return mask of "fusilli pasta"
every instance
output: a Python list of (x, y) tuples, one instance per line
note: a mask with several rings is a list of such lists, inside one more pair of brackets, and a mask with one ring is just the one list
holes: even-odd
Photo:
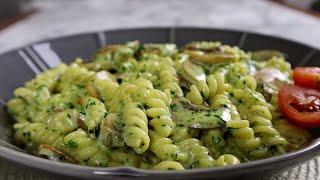
[(69, 65), (63, 64), (39, 74), (33, 79), (25, 83), (24, 87), (20, 87), (14, 90), (14, 97), (7, 102), (7, 109), (15, 121), (14, 128), (16, 141), (30, 153), (51, 159), (91, 166), (111, 167), (118, 166), (131, 166), (139, 168), (155, 170), (178, 170), (228, 166), (282, 154), (297, 149), (310, 141), (311, 137), (310, 133), (286, 120), (278, 107), (278, 91), (283, 84), (291, 84), (292, 67), (283, 56), (268, 54), (264, 57), (257, 57), (257, 53), (246, 52), (238, 48), (216, 42), (192, 42), (178, 49), (175, 44), (160, 44), (156, 43), (140, 44), (137, 40), (123, 44), (109, 45), (101, 49), (92, 57), (92, 61), (87, 62), (79, 58)]

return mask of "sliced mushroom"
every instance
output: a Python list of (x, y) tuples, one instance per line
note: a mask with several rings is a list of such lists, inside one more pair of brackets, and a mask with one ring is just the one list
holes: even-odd
[(90, 78), (90, 80), (86, 85), (86, 89), (89, 95), (103, 101), (104, 100), (102, 95), (103, 93), (103, 88), (99, 85), (102, 83), (108, 82), (111, 81), (116, 82), (116, 77), (110, 73), (106, 71), (100, 71), (96, 73)]
[(225, 125), (225, 122), (230, 120), (232, 118), (228, 109), (222, 109), (214, 110), (207, 107), (195, 105), (193, 104), (188, 100), (184, 98), (175, 98), (170, 106), (171, 113), (172, 111), (173, 118), (177, 125), (181, 125), (192, 128), (199, 129), (211, 129), (220, 127)]
[(206, 52), (213, 52), (219, 50), (219, 48), (222, 46), (221, 42), (208, 42), (204, 41), (202, 42), (196, 41), (194, 42), (193, 42), (186, 44), (184, 49), (191, 50), (200, 50)]
[(111, 73), (107, 71), (100, 71), (95, 74), (95, 78), (101, 80), (111, 80), (115, 82), (116, 82), (116, 78)]
[(111, 113), (109, 114), (108, 114), (106, 118), (105, 118), (100, 126), (100, 132), (99, 139), (102, 143), (103, 144), (108, 147), (124, 147), (124, 140), (121, 132), (117, 130), (115, 123), (116, 119), (118, 118), (116, 113)]
[(52, 146), (47, 144), (43, 144), (39, 146), (38, 151), (38, 155), (47, 159), (55, 161), (66, 162), (77, 164), (80, 162), (64, 153)]
[(177, 53), (177, 48), (175, 44), (160, 44), (154, 43), (150, 43), (148, 44), (144, 44), (143, 47), (144, 48), (142, 52), (145, 53), (154, 53), (160, 56), (171, 56)]
[(102, 69), (105, 70), (109, 70), (113, 68), (114, 68), (116, 62), (119, 62), (126, 61), (131, 58), (134, 57), (135, 54), (138, 50), (140, 46), (138, 41), (131, 41), (133, 42), (129, 42), (126, 44), (119, 44), (109, 45), (102, 48), (97, 51), (92, 60), (94, 61), (86, 63), (79, 62), (80, 65), (90, 70), (98, 71)]
[(289, 74), (281, 72), (280, 70), (273, 68), (264, 68), (256, 72), (254, 76), (258, 83), (259, 82), (269, 83), (277, 79), (281, 81), (286, 81), (288, 78)]
[(197, 61), (208, 64), (212, 64), (223, 63), (231, 62), (235, 59), (238, 58), (233, 54), (229, 54), (224, 52), (220, 52), (206, 53), (202, 51), (195, 51), (185, 50), (184, 53), (188, 54), (192, 60)]
[(140, 48), (141, 48), (140, 42), (137, 40), (133, 41), (130, 41), (126, 43), (127, 46), (135, 50), (136, 51)]
[(83, 114), (79, 113), (78, 114), (77, 123), (79, 128), (86, 130), (87, 130), (87, 127), (85, 123), (85, 118)]
[(270, 94), (274, 94), (275, 93), (279, 90), (282, 85), (290, 83), (288, 80), (288, 78), (289, 74), (287, 73), (281, 72), (280, 70), (273, 68), (264, 68), (256, 72), (254, 76), (258, 84), (258, 85), (262, 86), (263, 90), (268, 93)]
[(201, 80), (206, 80), (206, 75), (202, 67), (197, 65), (196, 65), (190, 61), (189, 60), (185, 60), (182, 64), (181, 72), (180, 73), (182, 78), (183, 78), (189, 82), (193, 84)]
[(285, 57), (285, 56), (282, 52), (275, 50), (258, 50), (260, 51), (256, 51), (252, 52), (252, 59), (258, 61), (266, 61), (270, 59), (275, 56), (278, 57)]
[(94, 85), (93, 82), (92, 83), (91, 81), (87, 83), (86, 88), (87, 91), (89, 95), (98, 99), (100, 99), (101, 96), (98, 90)]
[(229, 46), (223, 45), (219, 42), (194, 42), (187, 44), (183, 52), (189, 55), (190, 57), (193, 61), (198, 61), (207, 64), (211, 64), (224, 63), (231, 62), (239, 58), (237, 54), (233, 52), (231, 47)]

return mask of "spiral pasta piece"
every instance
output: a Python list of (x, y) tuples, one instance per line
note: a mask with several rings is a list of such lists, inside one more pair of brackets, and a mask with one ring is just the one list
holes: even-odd
[(171, 133), (170, 137), (173, 141), (174, 142), (180, 142), (187, 139), (192, 138), (194, 138), (198, 136), (199, 134), (199, 130), (190, 128), (189, 127), (181, 126), (176, 126), (173, 128), (172, 135)]
[(136, 69), (137, 71), (142, 73), (147, 72), (153, 74), (157, 74), (159, 70), (159, 65), (160, 63), (158, 61), (154, 60), (150, 60), (146, 61), (142, 61), (137, 64)]
[(111, 149), (109, 153), (113, 155), (109, 157), (111, 158), (110, 162), (107, 164), (112, 167), (119, 166), (124, 166), (122, 165), (136, 167), (140, 168), (142, 164), (150, 165), (143, 161), (143, 156), (140, 155), (136, 153), (132, 150), (128, 149)]
[(16, 122), (20, 123), (24, 122), (28, 122), (30, 120), (28, 116), (28, 112), (31, 112), (27, 110), (28, 108), (28, 106), (24, 100), (20, 98), (13, 98), (7, 102), (7, 105), (8, 111)]
[(230, 90), (231, 86), (225, 82), (225, 71), (218, 71), (213, 74), (211, 74), (208, 76), (206, 81), (202, 80), (198, 81), (197, 83), (190, 86), (190, 91), (186, 94), (186, 98), (190, 100), (193, 104), (201, 105), (202, 104), (207, 100), (211, 101), (210, 102), (214, 100), (216, 94), (222, 93)]
[(14, 94), (16, 98), (10, 100), (7, 104), (8, 110), (12, 115), (14, 119), (18, 122), (21, 122), (34, 121), (33, 119), (35, 112), (35, 108), (31, 107), (36, 103), (34, 101), (35, 93), (29, 89), (27, 88), (17, 88), (14, 92)]
[(62, 133), (68, 133), (78, 128), (78, 115), (76, 110), (74, 109), (68, 109), (61, 112), (56, 113), (50, 116), (47, 121), (47, 124), (49, 128), (57, 130)]
[[(34, 90), (24, 87), (17, 88), (14, 92), (15, 98), (9, 101), (7, 105), (8, 109), (8, 110), (18, 122), (30, 121), (31, 122), (45, 122), (48, 115), (49, 114), (45, 111), (47, 110), (45, 105), (47, 101), (51, 99), (51, 94), (49, 88), (46, 86), (41, 86)], [(24, 110), (22, 111), (17, 111), (19, 110)]]
[(126, 144), (135, 150), (136, 153), (140, 154), (144, 152), (148, 149), (150, 141), (148, 134), (148, 120), (145, 113), (140, 109), (135, 106), (135, 104), (128, 104), (123, 113), (124, 119), (124, 139)]
[(103, 118), (104, 118), (107, 112), (103, 103), (99, 100), (93, 97), (88, 96), (88, 97), (81, 98), (80, 101), (79, 105), (76, 107), (81, 115), (82, 115), (84, 119), (84, 123), (85, 123), (88, 129), (89, 133), (95, 133), (95, 128), (99, 127)]
[(115, 91), (113, 95), (113, 97), (111, 101), (105, 103), (108, 110), (108, 111), (113, 112), (119, 112), (122, 106), (124, 106), (124, 102), (133, 102), (132, 95), (133, 92), (137, 89), (136, 85), (129, 83), (122, 83)]
[(177, 144), (183, 152), (184, 152), (190, 155), (186, 157), (188, 157), (183, 163), (183, 165), (186, 167), (202, 168), (211, 167), (213, 166), (214, 160), (209, 154), (209, 152), (207, 148), (201, 145), (200, 141), (194, 138), (190, 138), (192, 139), (187, 139)]
[(111, 100), (115, 91), (119, 86), (119, 84), (112, 79), (108, 74), (106, 71), (100, 71), (95, 74), (87, 84), (86, 87), (86, 89), (89, 95), (98, 99), (104, 102), (107, 102)]
[(138, 78), (140, 79), (136, 79), (133, 83), (136, 85), (136, 89), (132, 94), (134, 101), (139, 102), (144, 102), (148, 97), (150, 93), (150, 89), (151, 91), (153, 88), (153, 84), (149, 80), (141, 78)]
[[(153, 86), (151, 82), (145, 79), (138, 79), (134, 81), (134, 84), (128, 83), (123, 84), (116, 90), (115, 95), (120, 96), (116, 99), (115, 97), (110, 103), (111, 105), (110, 112), (118, 112), (123, 115), (123, 120), (120, 118), (118, 124), (123, 124), (123, 128), (124, 140), (127, 145), (135, 150), (136, 153), (140, 154), (144, 152), (148, 149), (150, 141), (148, 134), (148, 120), (144, 111), (139, 103), (139, 102), (143, 103), (150, 92), (150, 89), (153, 89)], [(113, 109), (113, 104), (115, 105)]]
[(42, 144), (46, 144), (51, 145), (56, 148), (66, 153), (77, 160), (81, 163), (86, 164), (92, 166), (107, 166), (107, 158), (106, 153), (95, 141), (88, 137), (85, 131), (81, 129), (70, 133), (65, 137), (57, 131), (49, 128), (43, 123), (21, 123), (19, 124), (15, 124), (14, 128), (16, 129), (15, 138), (21, 143), (34, 146), (38, 146)]
[[(202, 140), (205, 146), (209, 149), (212, 156), (217, 157), (221, 155), (221, 153), (226, 144), (224, 138), (225, 130), (221, 129), (214, 129), (208, 130), (203, 133)], [(240, 115), (236, 107), (230, 100), (227, 94), (228, 93), (219, 93), (221, 94), (216, 94), (211, 102), (210, 106), (214, 108), (215, 109), (223, 108), (227, 108), (230, 112), (231, 116), (231, 121), (237, 121), (241, 120)]]
[(236, 107), (230, 100), (227, 94), (228, 93), (222, 93), (214, 96), (213, 100), (211, 102), (210, 106), (216, 109), (221, 108), (225, 108), (229, 109), (231, 115), (231, 119), (234, 120), (241, 120), (240, 115)]
[(268, 147), (279, 145), (286, 145), (287, 141), (282, 137), (281, 137), (279, 132), (275, 129), (274, 128), (271, 121), (272, 120), (272, 116), (268, 107), (259, 105), (255, 105), (255, 106), (250, 107), (249, 112), (253, 114), (249, 118), (253, 126), (254, 132), (259, 136), (261, 137), (264, 145)]
[(36, 77), (32, 80), (25, 83), (26, 87), (32, 89), (37, 89), (42, 86), (45, 86), (49, 88), (50, 92), (52, 92), (56, 86), (58, 82), (57, 81), (60, 75), (61, 76), (67, 68), (67, 65), (63, 64), (60, 64), (54, 68), (46, 71), (40, 74), (36, 75)]
[(243, 111), (240, 111), (241, 116), (247, 117), (254, 132), (257, 136), (261, 138), (263, 148), (260, 149), (260, 153), (255, 153), (255, 156), (262, 157), (271, 156), (271, 154), (277, 153), (281, 154), (284, 153), (283, 146), (287, 144), (287, 142), (273, 126), (272, 123), (272, 115), (268, 107), (268, 104), (260, 93), (247, 90), (237, 90), (238, 92), (236, 94), (237, 98), (242, 98), (243, 104), (239, 105)]
[(153, 170), (184, 170), (184, 168), (179, 162), (171, 161), (163, 161), (157, 164), (152, 167)]
[(154, 89), (152, 91), (153, 93), (149, 95), (149, 96), (146, 101), (146, 104), (148, 108), (146, 110), (146, 115), (151, 118), (149, 124), (154, 128), (154, 132), (163, 137), (168, 137), (171, 133), (174, 126), (174, 123), (170, 116), (169, 108), (168, 107), (165, 100), (162, 99), (157, 96), (152, 95), (155, 94), (162, 94), (162, 96), (167, 96), (162, 92), (158, 90)]
[(202, 143), (207, 147), (210, 152), (210, 155), (215, 158), (221, 155), (221, 153), (226, 144), (223, 135), (224, 137), (224, 131), (221, 129), (210, 129), (212, 130), (208, 130), (204, 131), (201, 137)]
[(265, 67), (268, 67), (275, 68), (281, 71), (281, 72), (285, 72), (289, 74), (293, 71), (292, 70), (290, 63), (289, 63), (282, 57), (277, 57), (275, 56), (273, 57), (267, 61)]
[(212, 98), (217, 94), (221, 93), (230, 89), (230, 85), (227, 83), (226, 82), (225, 77), (226, 71), (224, 70), (217, 70), (215, 73), (211, 74), (207, 77), (207, 82), (210, 92), (209, 97)]
[(241, 89), (248, 88), (254, 91), (256, 90), (257, 84), (257, 83), (254, 77), (247, 75), (242, 77), (236, 82), (235, 87), (236, 88)]
[(19, 143), (26, 144), (30, 143), (36, 146), (38, 146), (42, 144), (47, 144), (52, 145), (55, 147), (59, 148), (63, 147), (63, 137), (61, 133), (55, 130), (49, 129), (46, 125), (42, 123), (37, 122), (35, 123), (18, 123), (14, 125), (14, 129), (16, 130), (15, 134), (15, 138), (18, 142)]
[[(229, 64), (227, 73), (226, 74), (226, 80), (231, 84), (236, 85), (241, 87), (238, 88), (245, 87), (254, 87), (254, 83), (252, 78), (250, 77), (252, 76), (256, 73), (258, 65), (256, 61), (251, 60), (247, 60), (245, 61), (239, 61), (232, 64)], [(250, 89), (254, 89), (256, 88), (252, 88)]]
[(178, 83), (179, 81), (176, 71), (174, 68), (174, 64), (171, 58), (167, 57), (165, 58), (163, 58), (160, 63), (160, 68), (159, 77), (162, 89), (169, 89), (172, 95), (180, 97), (183, 96), (183, 93)]
[(231, 154), (226, 154), (219, 156), (219, 157), (215, 162), (215, 166), (219, 167), (223, 167), (226, 166), (239, 164), (240, 162), (238, 158)]
[(90, 71), (85, 68), (81, 67), (77, 64), (73, 63), (67, 68), (61, 76), (60, 78), (60, 82), (58, 85), (57, 89), (60, 91), (62, 91), (64, 89), (69, 89), (71, 85), (76, 84), (81, 86), (85, 86), (90, 80), (91, 78), (95, 73), (92, 71)]
[[(147, 150), (149, 146), (150, 140), (148, 133), (148, 120), (146, 115), (144, 111), (144, 107), (138, 103), (143, 103), (148, 96), (153, 86), (151, 82), (145, 79), (141, 79), (134, 80), (134, 84), (128, 83), (123, 84), (116, 90), (115, 95), (119, 96), (117, 99), (115, 98), (110, 102), (111, 106), (110, 111), (119, 113), (123, 116), (123, 120), (118, 118), (118, 124), (123, 124), (123, 127), (120, 127), (120, 130), (123, 129), (123, 134), (125, 143), (130, 147), (134, 149), (136, 153), (141, 154)], [(113, 109), (113, 104), (115, 105)]]
[(63, 142), (67, 145), (67, 149), (66, 147), (65, 150), (69, 155), (73, 157), (81, 163), (88, 164), (86, 165), (93, 166), (100, 166), (104, 167), (108, 165), (108, 160), (107, 153), (103, 146), (99, 145), (97, 142), (90, 138), (86, 132), (81, 129), (79, 129), (75, 131), (70, 133), (63, 138)]
[(167, 105), (165, 106), (169, 106), (172, 100), (170, 94), (170, 92), (166, 90), (162, 91), (157, 89), (152, 89), (150, 92), (149, 97), (156, 98), (161, 100)]
[(156, 134), (154, 131), (150, 130), (149, 129), (149, 134), (151, 142), (150, 143), (150, 150), (160, 159), (164, 161), (167, 160), (171, 160), (180, 162), (185, 160), (186, 158), (186, 154), (181, 151), (177, 145), (173, 144), (172, 140), (168, 138), (162, 137)]
[(203, 104), (203, 103), (208, 97), (210, 92), (209, 88), (207, 84), (204, 80), (202, 80), (193, 85), (191, 85), (190, 90), (186, 95), (186, 98), (190, 100), (193, 104), (199, 105)]
[(232, 120), (227, 122), (227, 127), (230, 128), (231, 128), (232, 139), (235, 143), (241, 150), (246, 152), (254, 150), (261, 146), (261, 139), (256, 137), (255, 137), (253, 129), (249, 127), (249, 121), (245, 120)]

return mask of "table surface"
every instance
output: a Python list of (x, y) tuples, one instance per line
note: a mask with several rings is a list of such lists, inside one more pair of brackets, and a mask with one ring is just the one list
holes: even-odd
[[(34, 42), (39, 40), (78, 33), (97, 31), (119, 28), (155, 26), (193, 26), (206, 27), (227, 28), (252, 31), (292, 39), (315, 47), (320, 48), (320, 21), (319, 19), (288, 8), (283, 7), (271, 2), (259, 0), (198, 0), (197, 2), (190, 0), (175, 0), (167, 1), (145, 0), (119, 0), (115, 1), (109, 0), (34, 0), (32, 5), (36, 8), (40, 9), (39, 12), (1, 31), (0, 32), (0, 52), (2, 52)], [(271, 179), (302, 179), (311, 180), (320, 179), (318, 175), (320, 172), (318, 166), (320, 159), (315, 159), (311, 161)], [(0, 160), (0, 177), (7, 179), (47, 179), (47, 178), (19, 170), (12, 166), (9, 166)]]

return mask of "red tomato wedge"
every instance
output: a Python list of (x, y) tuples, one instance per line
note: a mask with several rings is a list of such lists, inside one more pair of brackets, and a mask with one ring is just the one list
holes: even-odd
[(299, 86), (307, 87), (320, 90), (320, 68), (318, 67), (298, 67), (294, 69), (293, 74), (293, 79), (296, 85), (301, 85)]
[(280, 90), (278, 96), (278, 104), (281, 111), (284, 116), (290, 121), (300, 126), (310, 128), (320, 127), (320, 91), (314, 89), (310, 89), (299, 86), (293, 85), (284, 85)]

